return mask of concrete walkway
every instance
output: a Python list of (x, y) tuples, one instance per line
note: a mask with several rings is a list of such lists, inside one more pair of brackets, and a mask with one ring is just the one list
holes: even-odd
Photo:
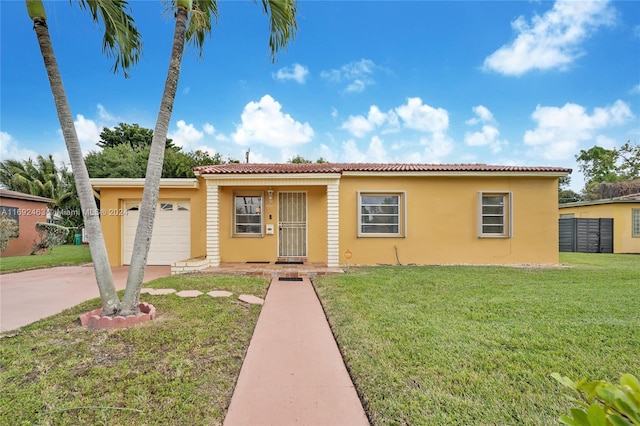
[[(93, 265), (75, 266), (40, 269), (0, 275), (0, 332), (11, 330), (24, 326), (62, 311), (90, 299), (99, 297)], [(161, 277), (170, 275), (170, 266), (147, 266), (145, 273), (145, 282)], [(117, 290), (125, 289), (128, 267), (112, 267), (114, 282)]]
[(369, 425), (368, 421), (312, 285), (307, 277), (301, 282), (278, 281), (276, 277), (271, 283), (238, 379), (224, 424), (225, 426), (248, 425)]

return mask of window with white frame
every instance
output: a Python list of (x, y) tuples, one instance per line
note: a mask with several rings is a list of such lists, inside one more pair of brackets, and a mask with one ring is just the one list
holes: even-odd
[(512, 194), (509, 192), (478, 192), (478, 237), (511, 237), (512, 227)]
[(405, 201), (405, 196), (403, 192), (358, 192), (358, 237), (404, 237), (405, 233), (405, 209), (404, 205)]
[(640, 238), (640, 209), (632, 209), (632, 237), (635, 238)]
[(263, 198), (261, 194), (234, 194), (234, 236), (263, 236), (263, 222), (262, 218), (263, 204)]

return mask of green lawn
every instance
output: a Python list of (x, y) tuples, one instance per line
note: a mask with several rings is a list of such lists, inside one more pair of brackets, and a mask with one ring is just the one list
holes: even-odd
[[(404, 267), (352, 268), (348, 274), (316, 278), (314, 282), (366, 410), (374, 425), (485, 425), (558, 424), (557, 419), (572, 406), (564, 389), (548, 376), (555, 371), (575, 379), (583, 376), (617, 381), (622, 372), (640, 375), (640, 256), (562, 254), (561, 261), (572, 266), (559, 269), (519, 269), (503, 267)], [(221, 424), (260, 309), (231, 298), (213, 299), (203, 295), (195, 299), (142, 295), (142, 300), (154, 304), (160, 313), (155, 321), (124, 330), (97, 331), (79, 327), (78, 315), (99, 306), (97, 299), (0, 337), (0, 424), (111, 425), (144, 425)], [(221, 289), (264, 297), (268, 284), (267, 279), (190, 275), (166, 277), (144, 285), (156, 288), (197, 289), (203, 292)]]
[(64, 266), (84, 264), (93, 262), (92, 261), (88, 245), (63, 245), (51, 249), (49, 253), (39, 255), (4, 257), (0, 258), (0, 273), (5, 273), (16, 272), (33, 269), (46, 268), (56, 266)]
[(157, 280), (144, 285), (156, 288), (195, 289), (205, 292), (220, 289), (232, 291), (235, 297), (216, 299), (206, 296), (190, 299), (170, 295), (158, 296), (142, 295), (141, 300), (154, 304), (159, 314), (154, 321), (124, 330), (92, 330), (81, 327), (77, 318), (79, 314), (99, 307), (99, 301), (93, 300), (21, 329), (0, 339), (0, 425), (213, 425), (222, 423), (260, 309), (259, 305), (248, 305), (236, 299), (239, 294), (252, 294), (264, 298), (268, 284), (266, 279), (256, 278), (206, 276), (174, 276)]
[(456, 425), (478, 424), (487, 425), (558, 424), (557, 419), (572, 406), (565, 391), (549, 375), (554, 371), (575, 379), (585, 376), (592, 379), (618, 380), (621, 373), (628, 372), (640, 377), (640, 256), (620, 255), (563, 254), (560, 261), (572, 266), (559, 269), (519, 269), (503, 267), (398, 267), (354, 268), (344, 276), (329, 276), (314, 280), (349, 370), (370, 418), (374, 425)]

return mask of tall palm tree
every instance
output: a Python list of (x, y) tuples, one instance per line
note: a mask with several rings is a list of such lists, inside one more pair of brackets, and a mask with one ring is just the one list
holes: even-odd
[[(113, 315), (120, 310), (120, 302), (115, 288), (102, 232), (97, 208), (81, 149), (70, 108), (48, 30), (46, 12), (42, 0), (25, 0), (29, 16), (32, 20), (48, 77), (62, 131), (70, 159), (84, 220), (104, 315)], [(103, 51), (115, 59), (113, 70), (115, 72), (121, 69), (124, 73), (138, 61), (142, 44), (140, 36), (128, 11), (128, 3), (124, 0), (79, 0), (81, 9), (89, 11), (93, 21), (104, 24)]]
[(57, 166), (52, 156), (44, 157), (39, 155), (36, 160), (29, 159), (24, 161), (12, 160), (5, 160), (0, 163), (0, 183), (11, 190), (38, 196), (47, 197), (56, 201), (48, 207), (55, 208), (62, 208), (69, 199), (73, 197), (74, 191), (65, 179), (66, 174), (64, 170)]
[[(205, 38), (211, 31), (213, 19), (217, 19), (217, 0), (173, 0), (176, 21), (170, 61), (163, 94), (153, 136), (147, 169), (138, 225), (135, 238), (127, 283), (121, 310), (122, 316), (138, 312), (139, 295), (143, 280), (151, 238), (159, 191), (166, 139), (178, 83), (185, 40), (194, 43), (201, 54)], [(285, 47), (294, 36), (297, 29), (296, 16), (297, 5), (296, 0), (261, 0), (264, 12), (270, 17), (270, 35), (269, 44), (272, 61), (279, 49)]]

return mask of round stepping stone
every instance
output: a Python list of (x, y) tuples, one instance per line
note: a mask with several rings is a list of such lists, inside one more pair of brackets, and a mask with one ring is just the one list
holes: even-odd
[[(174, 293), (177, 291), (174, 289), (156, 289), (148, 288), (143, 290), (148, 290), (145, 292), (151, 295), (165, 295)], [(142, 289), (141, 292), (142, 293)]]
[(203, 293), (197, 290), (184, 290), (179, 292), (175, 293), (177, 296), (185, 298), (192, 298), (197, 297), (203, 294)]
[(254, 304), (263, 305), (264, 301), (263, 299), (252, 295), (247, 295), (243, 294), (238, 297), (239, 300), (250, 304)]
[(220, 290), (215, 290), (213, 291), (207, 293), (207, 294), (212, 297), (216, 298), (217, 297), (228, 297), (232, 295), (233, 293), (228, 291)]

